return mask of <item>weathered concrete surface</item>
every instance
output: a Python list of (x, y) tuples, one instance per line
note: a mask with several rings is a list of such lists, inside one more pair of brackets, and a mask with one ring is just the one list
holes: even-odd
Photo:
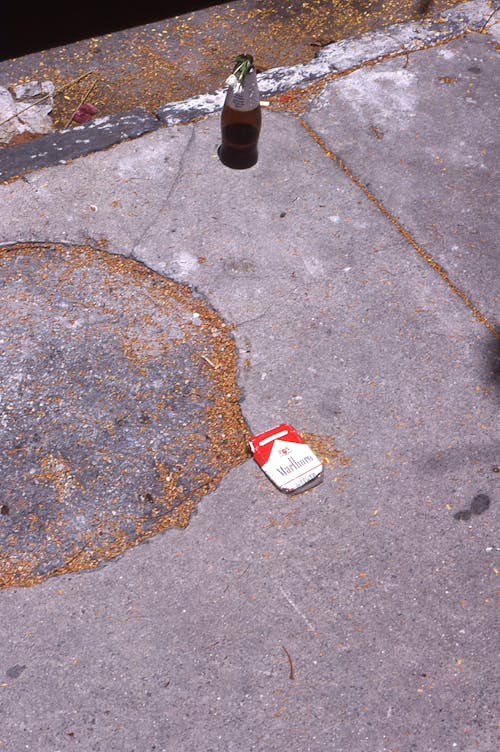
[[(60, 68), (71, 68), (71, 82), (61, 83), (57, 90), (52, 115), (56, 129), (54, 133), (19, 143), (11, 142), (9, 148), (0, 150), (0, 181), (44, 167), (65, 162), (154, 130), (162, 123), (170, 125), (184, 123), (221, 109), (225, 97), (224, 74), (211, 75), (202, 79), (203, 66), (199, 60), (196, 66), (197, 78), (187, 89), (185, 83), (180, 90), (169, 88), (183, 79), (179, 72), (174, 76), (168, 65), (162, 64), (159, 53), (154, 56), (154, 69), (146, 68), (136, 81), (116, 51), (117, 39), (123, 37), (128, 62), (131, 46), (137, 47), (143, 61), (152, 44), (158, 43), (158, 39), (172, 41), (172, 34), (152, 26), (104, 37), (99, 43), (110, 48), (104, 58), (109, 63), (100, 69), (72, 67), (66, 50), (49, 50), (46, 55), (62, 55), (62, 62), (57, 69), (56, 78), (60, 75)], [(489, 4), (484, 0), (455, 5), (440, 15), (436, 4), (434, 15), (404, 24), (393, 23), (398, 14), (387, 13), (384, 25), (371, 21), (376, 30), (355, 38), (344, 38), (321, 47), (312, 58), (302, 52), (296, 65), (283, 65), (288, 56), (273, 54), (272, 60), (279, 63), (259, 74), (259, 88), (263, 97), (274, 97), (295, 87), (320, 80), (329, 74), (334, 76), (373, 61), (404, 52), (415, 51), (473, 30), (482, 30), (489, 19)], [(31, 55), (16, 61), (0, 62), (0, 83), (11, 81), (13, 76), (32, 77), (38, 74)], [(77, 126), (71, 122), (76, 108), (91, 95), (98, 108), (99, 116), (86, 125)], [(119, 91), (101, 81), (102, 71), (118, 65), (121, 72)], [(183, 40), (189, 37), (187, 30), (191, 21), (197, 26), (207, 13), (218, 13), (217, 8), (180, 20)], [(231, 13), (237, 8), (251, 10), (243, 3), (230, 3), (222, 12), (228, 12), (233, 26), (238, 23)], [(305, 33), (302, 24), (296, 23), (292, 32), (300, 39)], [(362, 2), (353, 11), (369, 16), (375, 9), (364, 10)], [(141, 33), (141, 42), (131, 41), (130, 34)], [(188, 94), (187, 99), (176, 99), (174, 92)], [(210, 57), (203, 46), (203, 65)], [(259, 53), (253, 44), (249, 46), (257, 60)], [(161, 86), (157, 79), (166, 75), (166, 79)], [(200, 89), (200, 80), (211, 90)], [(193, 67), (192, 51), (187, 63)], [(186, 64), (181, 55), (177, 64)], [(344, 24), (344, 37), (350, 26)], [(266, 25), (266, 44), (270, 33)], [(65, 115), (61, 116), (61, 99)], [(45, 74), (47, 63), (42, 64)]]
[(32, 140), (10, 145), (0, 152), (0, 180), (5, 180), (51, 165), (62, 164), (100, 149), (104, 149), (122, 141), (136, 138), (157, 129), (161, 123), (142, 108), (137, 108), (126, 113), (96, 119), (92, 122), (69, 130), (58, 130)]
[[(500, 106), (499, 80), (500, 62), (497, 43), (493, 37), (486, 42), (483, 34), (470, 34), (438, 49), (428, 49), (408, 59), (400, 58), (354, 72), (348, 79), (331, 83), (312, 104), (307, 119), (360, 179), (407, 228), (422, 246), (431, 248), (434, 258), (445, 267), (456, 282), (493, 319), (500, 314), (498, 216), (492, 208), (500, 193), (500, 180), (497, 165), (499, 143), (497, 121), (490, 114), (490, 107), (497, 111)], [(324, 119), (322, 109), (325, 105), (333, 117)]]
[[(393, 36), (392, 25), (412, 20), (417, 27), (417, 35), (425, 34), (428, 18), (442, 19), (447, 11), (461, 5), (457, 0), (432, 0), (426, 13), (417, 12), (418, 0), (297, 0), (231, 0), (194, 12), (96, 37), (86, 32), (91, 7), (72, 21), (81, 41), (63, 46), (42, 45), (51, 49), (0, 62), (0, 85), (7, 86), (18, 81), (50, 78), (59, 88), (85, 73), (95, 71), (95, 84), (90, 96), (102, 115), (121, 113), (135, 107), (144, 107), (151, 113), (166, 103), (191, 97), (221, 87), (234, 56), (243, 51), (252, 51), (259, 68), (265, 70), (279, 66), (293, 66), (310, 60), (332, 42), (364, 34), (371, 30), (387, 28), (388, 37)], [(69, 121), (89, 83), (85, 81), (81, 87), (72, 85), (56, 98), (53, 116), (59, 128)], [(61, 18), (68, 15), (63, 4), (58, 9), (51, 3), (30, 12), (30, 24), (37, 16), (46, 25), (60, 25)], [(115, 9), (117, 25), (126, 18), (121, 9)], [(159, 9), (159, 14), (172, 12), (169, 2)], [(4, 28), (12, 31), (7, 7)], [(488, 8), (488, 3), (483, 0), (478, 4)]]
[(194, 503), (215, 487), (226, 472), (246, 458), (245, 425), (237, 405), (234, 345), (224, 322), (185, 286), (176, 285), (134, 261), (92, 249), (64, 245), (28, 243), (0, 247), (0, 287), (2, 291), (2, 318), (0, 322), (0, 371), (2, 375), (2, 407), (0, 473), (3, 478), (0, 535), (0, 588), (35, 584), (48, 575), (91, 568), (173, 525), (187, 525)]
[[(186, 530), (169, 530), (94, 571), (54, 578), (32, 588), (6, 589), (0, 595), (2, 740), (5, 749), (55, 750), (260, 752), (493, 751), (497, 735), (494, 594), (497, 579), (499, 343), (477, 265), (460, 289), (451, 265), (444, 277), (434, 262), (435, 245), (426, 242), (424, 255), (404, 204), (395, 224), (389, 207), (370, 200), (355, 172), (350, 174), (334, 159), (337, 146), (326, 124), (336, 118), (336, 103), (326, 88), (321, 116), (315, 86), (307, 118), (324, 137), (323, 143), (294, 113), (265, 111), (258, 166), (234, 173), (218, 162), (219, 124), (217, 114), (193, 124), (162, 129), (68, 164), (38, 171), (0, 187), (0, 242), (59, 239), (72, 244), (107, 242), (107, 250), (140, 260), (153, 270), (199, 290), (227, 323), (235, 324), (243, 413), (252, 430), (262, 430), (283, 419), (314, 435), (331, 459), (323, 485), (292, 500), (278, 493), (251, 460), (234, 468), (202, 503)], [(452, 199), (444, 190), (435, 199), (448, 208), (447, 222), (454, 223), (463, 206), (492, 200), (456, 180)], [(487, 33), (455, 47), (446, 75), (459, 78), (473, 48), (486, 56), (492, 38)], [(425, 149), (431, 151), (443, 123), (439, 102), (426, 113), (430, 126), (423, 131)], [(394, 160), (420, 160), (424, 144), (393, 139)], [(426, 67), (441, 72), (439, 49), (409, 54), (409, 70), (426, 54)], [(404, 174), (395, 169), (390, 178), (404, 190)], [(356, 132), (364, 121), (354, 113), (347, 124)], [(385, 141), (374, 137), (374, 150)]]

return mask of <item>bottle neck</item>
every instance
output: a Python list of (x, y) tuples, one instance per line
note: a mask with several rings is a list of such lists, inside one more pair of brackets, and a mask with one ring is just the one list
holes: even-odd
[(228, 88), (226, 99), (226, 103), (234, 109), (241, 111), (248, 111), (256, 109), (260, 104), (260, 96), (257, 83), (256, 69), (252, 69), (243, 79), (241, 91), (235, 92), (231, 84)]

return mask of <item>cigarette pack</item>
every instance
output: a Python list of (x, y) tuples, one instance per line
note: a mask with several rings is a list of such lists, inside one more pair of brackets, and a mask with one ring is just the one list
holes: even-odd
[(257, 463), (278, 489), (286, 493), (297, 493), (307, 490), (320, 483), (323, 477), (323, 468), (322, 463), (293, 427), (286, 424), (282, 424), (262, 433), (252, 436), (249, 442), (254, 458)]

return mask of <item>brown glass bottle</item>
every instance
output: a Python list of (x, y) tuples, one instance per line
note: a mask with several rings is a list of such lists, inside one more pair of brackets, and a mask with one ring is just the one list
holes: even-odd
[(255, 69), (252, 67), (243, 80), (240, 88), (236, 92), (232, 85), (229, 86), (221, 116), (221, 130), (222, 142), (218, 151), (219, 157), (223, 164), (234, 169), (244, 169), (254, 166), (258, 160), (258, 151), (257, 146), (260, 133), (262, 120), (259, 94)]
[(243, 169), (248, 168), (256, 164), (258, 160), (258, 151), (257, 147), (261, 124), (261, 111), (260, 106), (248, 111), (235, 109), (226, 104), (223, 111), (221, 121), (222, 143), (219, 150), (219, 156), (223, 164), (234, 169)]

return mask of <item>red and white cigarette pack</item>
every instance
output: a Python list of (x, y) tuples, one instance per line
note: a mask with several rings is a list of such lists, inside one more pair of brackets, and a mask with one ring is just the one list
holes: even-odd
[(257, 463), (278, 489), (286, 493), (294, 493), (304, 491), (320, 483), (323, 476), (323, 467), (322, 463), (293, 427), (286, 424), (282, 424), (262, 433), (252, 436), (249, 442), (254, 458)]

